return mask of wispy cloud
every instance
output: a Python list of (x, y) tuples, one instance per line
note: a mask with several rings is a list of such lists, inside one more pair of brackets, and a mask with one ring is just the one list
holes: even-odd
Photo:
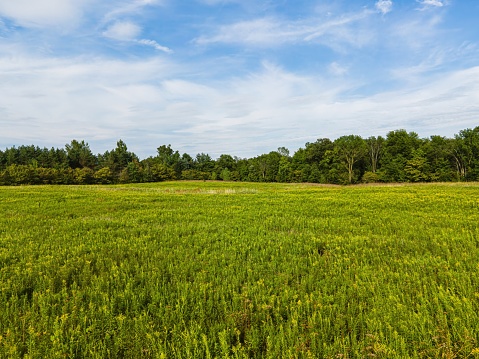
[(330, 72), (334, 75), (341, 76), (347, 74), (348, 71), (348, 67), (340, 65), (340, 64), (336, 62), (332, 62), (328, 67)]
[(139, 14), (147, 7), (156, 6), (164, 6), (164, 0), (130, 0), (128, 1), (124, 1), (113, 3), (115, 6), (106, 13), (103, 18), (102, 23), (108, 23), (129, 16)]
[(421, 10), (425, 10), (429, 8), (433, 8), (442, 7), (446, 5), (446, 2), (443, 0), (415, 0), (422, 6), (418, 9)]
[(144, 45), (166, 53), (172, 53), (173, 51), (169, 48), (158, 43), (157, 40), (140, 38), (140, 36), (143, 30), (141, 26), (129, 19), (124, 19), (133, 15), (137, 15), (141, 13), (146, 6), (159, 6), (163, 5), (163, 0), (135, 0), (123, 3), (107, 13), (101, 22), (106, 26), (106, 30), (103, 31), (103, 36), (113, 40), (128, 42)]
[(445, 5), (444, 1), (440, 0), (415, 0), (422, 5), (428, 6), (432, 6), (441, 7)]
[(166, 53), (173, 53), (173, 50), (165, 46), (160, 45), (160, 44), (153, 40), (143, 39), (141, 39), (137, 42), (143, 45), (150, 46), (156, 49), (157, 50), (162, 51)]
[(123, 41), (131, 41), (135, 39), (140, 35), (141, 31), (141, 27), (134, 23), (130, 21), (120, 21), (114, 23), (107, 28), (103, 33), (104, 36), (113, 39)]
[(240, 44), (254, 46), (276, 46), (289, 43), (314, 42), (314, 41), (327, 43), (333, 46), (335, 42), (339, 44), (344, 42), (356, 45), (362, 45), (366, 39), (361, 32), (355, 31), (354, 26), (374, 13), (367, 9), (356, 13), (348, 14), (335, 18), (326, 20), (317, 18), (309, 18), (304, 20), (294, 21), (287, 21), (271, 17), (249, 20), (221, 26), (211, 35), (206, 35), (198, 37), (195, 42), (200, 45), (205, 45), (219, 43)]
[(153, 40), (149, 39), (138, 39), (138, 38), (142, 32), (142, 30), (140, 26), (130, 21), (120, 21), (114, 23), (110, 26), (103, 32), (103, 36), (114, 40), (126, 42), (131, 42), (136, 43), (147, 46), (152, 47), (157, 50), (167, 53), (171, 53), (173, 52), (170, 48), (161, 45), (157, 42)]
[(393, 2), (390, 0), (378, 0), (375, 5), (376, 9), (383, 14), (389, 13), (392, 9), (393, 5)]
[(84, 12), (85, 8), (93, 0), (39, 0), (35, 1), (27, 0), (2, 0), (0, 3), (0, 15), (10, 19), (20, 26), (37, 28), (48, 27), (52, 26), (57, 27), (70, 28), (78, 24)]
[[(103, 60), (88, 61), (83, 58), (65, 60), (50, 58), (33, 58), (21, 57), (14, 64), (8, 58), (0, 58), (0, 67), (5, 73), (0, 84), (2, 117), (1, 144), (29, 143), (62, 146), (73, 138), (86, 139), (97, 152), (111, 149), (118, 137), (124, 139), (132, 150), (144, 158), (161, 143), (171, 143), (175, 148), (189, 153), (208, 152), (215, 157), (225, 152), (241, 156), (253, 156), (276, 148), (280, 145), (295, 149), (320, 137), (334, 138), (349, 133), (356, 133), (364, 136), (382, 134), (397, 128), (411, 128), (411, 122), (421, 134), (448, 134), (458, 128), (467, 127), (476, 121), (479, 101), (479, 67), (461, 71), (454, 71), (435, 78), (424, 78), (413, 87), (409, 86), (393, 91), (365, 95), (345, 96), (358, 86), (346, 76), (340, 78), (309, 75), (299, 75), (273, 63), (265, 62), (260, 70), (242, 78), (234, 76), (213, 82), (187, 79), (188, 69), (159, 59), (138, 60), (134, 62)], [(331, 64), (331, 68), (340, 72), (345, 71), (340, 65)], [(248, 147), (244, 146), (244, 138), (248, 138)]]
[(420, 135), (441, 134), (450, 136), (457, 130), (476, 125), (479, 112), (479, 69), (477, 65), (478, 49), (473, 14), (461, 12), (468, 6), (458, 2), (431, 0), (405, 1), (373, 0), (365, 8), (353, 1), (318, 1), (196, 0), (184, 3), (167, 0), (0, 0), (0, 146), (30, 144), (62, 146), (73, 138), (86, 139), (97, 152), (111, 149), (120, 137), (141, 157), (149, 156), (160, 144), (171, 143), (176, 149), (190, 153), (207, 152), (214, 156), (225, 153), (242, 156), (254, 156), (284, 145), (293, 150), (319, 137), (334, 138), (345, 134), (376, 135), (399, 128), (417, 131)]

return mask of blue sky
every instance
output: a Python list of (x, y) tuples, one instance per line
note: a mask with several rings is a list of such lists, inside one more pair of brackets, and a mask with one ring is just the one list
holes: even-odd
[(244, 157), (252, 157), (284, 146), (293, 151), (319, 138), (356, 134), (367, 137), (402, 128), (416, 132), (422, 137), (441, 135), (451, 137), (462, 129), (479, 126), (479, 0), (309, 0), (176, 0), (0, 0), (0, 148), (30, 144), (49, 147), (62, 147), (73, 139), (86, 140), (95, 154), (114, 148), (120, 138), (142, 159), (154, 154), (161, 144), (171, 144), (174, 149), (194, 155), (204, 151), (216, 158), (223, 153)]

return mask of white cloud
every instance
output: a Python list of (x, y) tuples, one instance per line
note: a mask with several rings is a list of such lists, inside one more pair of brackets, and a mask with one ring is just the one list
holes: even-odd
[(107, 29), (103, 32), (103, 36), (114, 40), (132, 42), (151, 47), (159, 51), (167, 53), (172, 53), (173, 51), (169, 48), (160, 44), (156, 41), (151, 39), (138, 39), (142, 32), (142, 28), (135, 23), (129, 20), (121, 20), (121, 18), (126, 17), (135, 13), (139, 13), (145, 6), (163, 5), (163, 0), (135, 0), (124, 3), (107, 13), (102, 20), (103, 25), (108, 24)]
[(103, 24), (111, 22), (129, 15), (140, 13), (145, 7), (150, 6), (164, 6), (164, 0), (130, 0), (121, 2), (111, 10), (107, 12), (103, 19)]
[(136, 43), (154, 48), (155, 49), (167, 53), (172, 53), (173, 51), (169, 48), (160, 44), (154, 40), (148, 39), (138, 39), (138, 38), (142, 31), (141, 27), (134, 23), (130, 21), (118, 21), (110, 26), (103, 32), (103, 36), (114, 40), (121, 41)]
[(196, 41), (198, 44), (203, 45), (213, 43), (246, 43), (254, 45), (264, 45), (288, 42), (296, 38), (300, 34), (295, 29), (286, 27), (280, 22), (270, 18), (260, 19), (240, 22), (230, 25), (221, 26), (216, 35), (199, 37)]
[[(435, 76), (438, 68), (445, 70), (453, 54), (459, 57), (458, 51), (445, 51), (441, 32), (437, 25), (441, 22), (441, 15), (427, 16), (426, 12), (413, 11), (407, 20), (380, 21), (387, 8), (376, 8), (353, 14), (295, 20), (288, 20), (270, 17), (223, 26), (209, 35), (197, 39), (197, 44), (228, 43), (252, 45), (261, 47), (304, 42), (321, 43), (331, 47), (343, 44), (358, 46), (377, 39), (380, 54), (387, 42), (392, 47), (391, 63), (379, 61), (377, 71), (386, 74), (394, 74), (394, 83), (406, 83), (403, 88), (371, 95), (374, 90), (376, 73), (357, 73), (359, 58), (338, 56), (335, 62), (319, 62), (313, 73), (304, 68), (299, 75), (274, 64), (265, 62), (259, 71), (247, 69), (240, 56), (225, 57), (207, 60), (200, 58), (193, 64), (184, 57), (182, 65), (172, 65), (173, 57), (158, 56), (133, 62), (105, 60), (99, 54), (91, 61), (84, 57), (62, 59), (34, 56), (24, 44), (21, 54), (7, 41), (0, 45), (0, 66), (2, 77), (0, 84), (0, 142), (6, 146), (31, 143), (49, 146), (62, 146), (73, 138), (86, 139), (96, 153), (111, 149), (119, 138), (125, 140), (130, 149), (142, 157), (150, 156), (160, 144), (171, 143), (175, 149), (189, 153), (208, 152), (214, 156), (224, 153), (242, 156), (255, 156), (283, 145), (293, 150), (319, 137), (334, 138), (345, 134), (378, 135), (400, 127), (416, 131), (423, 135), (438, 134), (450, 136), (459, 129), (475, 126), (479, 113), (479, 67)], [(137, 46), (143, 45), (170, 54), (171, 49), (152, 39), (145, 38), (138, 17), (125, 15), (159, 2), (143, 1), (122, 3), (121, 11), (111, 12), (108, 22), (102, 23), (103, 36)], [(477, 48), (465, 43), (462, 49), (473, 61), (477, 56)], [(370, 95), (362, 95), (358, 89), (367, 86)], [(405, 53), (399, 66), (394, 56)], [(379, 84), (383, 89), (390, 81), (381, 79)]]
[(248, 45), (255, 46), (276, 46), (288, 43), (310, 42), (314, 41), (325, 44), (332, 47), (338, 47), (342, 43), (348, 43), (357, 46), (361, 46), (370, 40), (366, 30), (362, 29), (359, 31), (354, 27), (373, 13), (367, 9), (355, 14), (349, 14), (336, 18), (326, 20), (326, 21), (314, 18), (296, 21), (284, 21), (271, 17), (239, 22), (232, 24), (220, 26), (217, 30), (215, 34), (208, 36), (201, 36), (195, 40), (198, 45), (205, 45), (217, 43), (227, 43)]
[(200, 0), (200, 2), (205, 4), (208, 5), (214, 5), (226, 3), (230, 2), (234, 2), (234, 0)]
[(155, 41), (154, 40), (144, 39), (140, 39), (142, 40), (138, 40), (138, 43), (155, 48), (157, 50), (162, 51), (166, 53), (173, 53), (173, 51), (169, 48), (161, 45)]
[[(2, 111), (2, 130), (0, 134), (0, 142), (6, 144), (35, 143), (51, 146), (62, 146), (74, 138), (83, 138), (97, 142), (103, 139), (121, 138), (129, 131), (139, 128), (139, 123), (152, 131), (157, 131), (155, 119), (165, 105), (164, 97), (160, 87), (151, 85), (150, 82), (157, 82), (176, 73), (175, 66), (160, 59), (151, 59), (132, 62), (96, 59), (89, 61), (84, 58), (70, 59), (38, 58), (17, 55), (14, 62), (11, 57), (0, 58), (0, 67), (2, 71), (2, 80), (0, 84), (0, 90), (3, 94), (10, 87), (10, 92), (0, 98), (0, 111)], [(99, 147), (97, 151), (109, 149)]]
[(390, 0), (378, 0), (375, 5), (376, 9), (383, 14), (385, 14), (391, 11), (392, 10), (393, 2)]
[(330, 64), (328, 68), (329, 68), (330, 73), (331, 73), (334, 75), (340, 76), (345, 75), (348, 71), (348, 67), (343, 66), (337, 63), (338, 62), (334, 62)]
[(442, 0), (415, 0), (422, 6), (417, 10), (423, 11), (432, 8), (437, 8), (442, 7), (446, 5), (446, 1)]
[[(208, 152), (215, 157), (224, 152), (245, 157), (264, 153), (283, 145), (293, 150), (320, 137), (334, 138), (349, 133), (355, 133), (365, 136), (383, 134), (392, 129), (405, 128), (425, 136), (433, 134), (451, 135), (461, 129), (477, 125), (479, 110), (479, 67), (443, 74), (435, 78), (429, 77), (398, 90), (365, 96), (344, 97), (359, 86), (348, 77), (297, 75), (271, 63), (264, 63), (261, 70), (241, 78), (234, 76), (213, 82), (187, 79), (187, 69), (157, 58), (133, 62), (104, 60), (36, 58), (17, 56), (13, 62), (11, 57), (0, 58), (2, 73), (0, 107), (2, 123), (0, 142), (7, 146), (32, 143), (40, 145), (61, 147), (74, 138), (87, 140), (96, 153), (112, 148), (120, 137), (141, 157), (151, 156), (160, 144), (171, 143), (174, 148), (193, 155), (199, 152)], [(337, 63), (332, 63), (329, 68), (343, 73), (346, 69)]]
[(416, 56), (419, 58), (418, 62), (423, 61), (422, 59), (429, 56), (431, 52), (446, 46), (447, 37), (444, 31), (442, 31), (439, 25), (443, 24), (443, 14), (435, 14), (431, 15), (421, 11), (419, 12), (416, 11), (412, 16), (397, 22), (391, 22), (388, 27), (388, 31), (383, 33), (385, 37), (383, 43), (385, 47), (393, 51), (404, 51), (401, 55)]
[(239, 4), (242, 6), (247, 6), (245, 7), (252, 6), (261, 6), (260, 2), (256, 0), (198, 0), (196, 1), (209, 6), (223, 5), (226, 4)]
[(19, 25), (26, 27), (47, 27), (52, 26), (67, 27), (71, 27), (77, 24), (83, 15), (86, 6), (92, 0), (0, 0), (0, 16), (9, 18)]
[(415, 0), (418, 2), (422, 5), (431, 6), (441, 7), (444, 6), (444, 1), (440, 0)]
[(134, 23), (129, 21), (120, 21), (113, 24), (106, 29), (103, 33), (104, 36), (113, 39), (123, 41), (132, 41), (136, 39), (140, 35), (142, 30), (141, 27)]

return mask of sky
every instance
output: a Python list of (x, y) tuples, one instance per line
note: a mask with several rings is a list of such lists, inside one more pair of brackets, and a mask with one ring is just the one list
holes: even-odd
[(343, 135), (384, 136), (391, 130), (405, 129), (425, 138), (434, 135), (452, 137), (461, 130), (479, 126), (479, 0), (93, 0), (0, 0), (0, 148), (24, 145), (61, 148), (74, 139), (87, 141), (94, 154), (114, 149), (119, 138), (140, 158), (155, 156), (158, 146), (170, 144), (174, 150), (192, 155), (207, 153), (216, 158), (223, 154), (250, 158), (285, 146), (293, 153), (308, 142), (327, 137), (333, 140)]

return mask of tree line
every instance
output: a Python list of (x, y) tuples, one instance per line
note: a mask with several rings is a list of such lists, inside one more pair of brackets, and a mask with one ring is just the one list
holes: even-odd
[(291, 156), (288, 148), (282, 147), (275, 151), (252, 158), (239, 158), (225, 153), (215, 160), (207, 154), (200, 153), (193, 157), (186, 153), (181, 154), (169, 145), (162, 145), (157, 148), (157, 154), (142, 160), (129, 150), (123, 141), (119, 140), (115, 148), (102, 154), (94, 155), (86, 141), (73, 140), (63, 148), (41, 148), (33, 145), (8, 148), (0, 152), (0, 185), (49, 184), (99, 184), (155, 182), (170, 180), (211, 180), (265, 182), (303, 182), (333, 184), (369, 183), (378, 182), (426, 182), (479, 181), (479, 127), (462, 130), (452, 138), (437, 136), (422, 139), (415, 133), (402, 129), (389, 132), (385, 138), (381, 136), (365, 138), (355, 135), (343, 136), (333, 141), (327, 138), (321, 138), (300, 148)]

